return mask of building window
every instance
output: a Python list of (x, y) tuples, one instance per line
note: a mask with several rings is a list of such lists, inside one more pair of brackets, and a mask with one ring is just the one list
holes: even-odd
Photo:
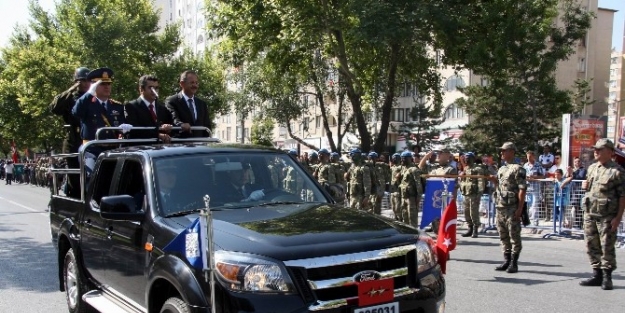
[(458, 89), (459, 88), (465, 87), (465, 83), (461, 76), (455, 75), (453, 75), (447, 79), (445, 89), (447, 91), (454, 91)]
[(409, 109), (405, 109), (405, 122), (412, 122), (411, 109), (407, 108)]
[(618, 61), (618, 57), (612, 57), (611, 60), (611, 64), (617, 64)]
[(239, 126), (237, 126), (236, 129), (236, 139), (239, 140), (241, 139), (243, 135), (242, 132), (242, 128)]
[(226, 130), (226, 135), (225, 139), (226, 141), (230, 141), (231, 139), (231, 127), (227, 127)]
[(465, 117), (465, 114), (463, 109), (459, 107), (454, 103), (454, 104), (449, 105), (446, 110), (444, 116), (445, 119), (461, 119)]
[(321, 128), (321, 116), (316, 116), (315, 121), (315, 127), (317, 128)]
[(609, 83), (609, 88), (617, 88), (617, 81), (615, 80), (610, 80)]
[(616, 95), (617, 93), (613, 91), (611, 92), (609, 92), (609, 100), (616, 100)]
[(436, 51), (435, 55), (436, 61), (436, 65), (440, 65), (444, 62), (442, 60), (443, 58), (443, 53), (440, 51)]
[(249, 128), (244, 128), (244, 130), (243, 137), (245, 141), (245, 138), (249, 138)]
[(585, 58), (579, 58), (578, 64), (578, 68), (579, 72), (586, 72), (586, 62)]
[(607, 128), (607, 132), (610, 133), (614, 133), (615, 129), (615, 127), (613, 126), (608, 126)]
[(487, 87), (490, 83), (488, 79), (483, 77), (481, 77), (480, 80), (480, 86), (485, 87)]
[(615, 69), (610, 69), (610, 77), (614, 77), (618, 75), (619, 69), (617, 68), (613, 68)]

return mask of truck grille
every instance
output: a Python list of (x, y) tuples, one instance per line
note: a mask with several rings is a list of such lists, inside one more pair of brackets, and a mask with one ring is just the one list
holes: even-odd
[[(415, 244), (373, 251), (316, 258), (295, 260), (284, 262), (294, 275), (295, 284), (300, 285), (301, 293), (305, 300), (312, 300), (313, 304), (309, 309), (313, 311), (344, 306), (356, 300), (358, 296), (358, 290), (353, 277), (364, 271), (376, 271), (381, 278), (393, 278), (396, 293), (409, 287), (414, 287), (416, 283), (416, 259)], [(309, 286), (301, 286), (305, 282)]]

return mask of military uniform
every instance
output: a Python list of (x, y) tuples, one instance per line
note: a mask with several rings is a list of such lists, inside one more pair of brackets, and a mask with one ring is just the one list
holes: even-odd
[(80, 92), (76, 86), (73, 87), (56, 96), (50, 104), (50, 109), (52, 113), (62, 116), (64, 122), (68, 127), (65, 139), (63, 145), (63, 153), (76, 153), (82, 142), (80, 131), (80, 120), (72, 115), (72, 109), (78, 99), (84, 95), (84, 92)]
[[(588, 167), (586, 193), (581, 203), (584, 208), (584, 238), (590, 263), (596, 277), (600, 268), (603, 270), (603, 284), (592, 284), (593, 279), (589, 280), (587, 284), (582, 283), (582, 285), (596, 286), (601, 285), (603, 289), (612, 289), (611, 272), (617, 268), (615, 251), (616, 237), (616, 230), (612, 229), (611, 223), (614, 218), (622, 220), (622, 213), (619, 202), (621, 198), (625, 197), (625, 170), (615, 162), (611, 160), (603, 164), (597, 161)], [(612, 142), (606, 139), (600, 139), (595, 146), (595, 149), (609, 148), (613, 150), (614, 146)]]
[[(476, 237), (479, 230), (479, 226), (481, 225), (479, 212), (479, 208), (482, 194), (486, 191), (485, 178), (460, 178), (459, 180), (460, 186), (460, 190), (464, 198), (465, 219), (468, 224), (469, 230), (465, 237), (471, 236)], [(466, 167), (464, 171), (464, 175), (478, 175), (482, 176), (487, 174), (481, 165), (475, 164), (471, 164)]]
[[(498, 185), (495, 194), (495, 206), (497, 210), (496, 222), (502, 248), (506, 262), (496, 270), (506, 270), (510, 273), (516, 272), (518, 258), (522, 249), (521, 236), (521, 220), (515, 214), (519, 207), (519, 193), (527, 189), (526, 175), (526, 171), (520, 164), (506, 164), (499, 169), (497, 175)], [(502, 150), (512, 149), (516, 151), (516, 147), (512, 143), (508, 142), (502, 146)]]
[(365, 198), (370, 198), (372, 186), (370, 169), (367, 165), (363, 164), (352, 163), (352, 165), (347, 173), (349, 184), (349, 193), (350, 209), (367, 210), (368, 206), (363, 204)]
[(286, 170), (283, 187), (287, 191), (293, 194), (299, 195), (303, 187), (303, 179), (299, 175), (296, 170), (296, 169), (291, 166), (287, 166)]
[(400, 164), (395, 164), (389, 169), (391, 170), (390, 193), (390, 205), (393, 212), (396, 220), (402, 220), (401, 215), (401, 198), (399, 186), (400, 186), (401, 180), (396, 177), (402, 172), (403, 168)]
[(399, 184), (399, 188), (401, 200), (401, 221), (414, 227), (418, 227), (418, 204), (423, 192), (421, 181), (421, 171), (418, 167), (412, 166), (401, 166), (401, 180)]

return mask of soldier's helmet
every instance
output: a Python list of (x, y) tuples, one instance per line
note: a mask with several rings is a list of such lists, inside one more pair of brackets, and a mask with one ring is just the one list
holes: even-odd
[(289, 155), (297, 156), (298, 154), (296, 149), (290, 149), (288, 152)]
[(392, 161), (396, 162), (400, 160), (400, 156), (401, 157), (399, 153), (394, 153), (391, 158), (392, 160)]
[(88, 68), (84, 67), (80, 67), (76, 69), (74, 75), (74, 80), (76, 81), (83, 80), (87, 80), (87, 77), (90, 71)]
[(330, 153), (328, 149), (324, 148), (323, 148), (319, 150), (318, 153), (320, 155), (330, 155)]
[(372, 152), (369, 152), (368, 157), (371, 158), (376, 159), (378, 158), (378, 154), (374, 151), (370, 151)]
[(360, 150), (361, 149), (355, 148), (351, 150), (350, 150), (349, 154), (350, 156), (359, 155), (362, 153)]
[(334, 160), (334, 158), (339, 158), (340, 156), (341, 155), (337, 152), (333, 152), (332, 151), (331, 156)]
[(400, 156), (403, 158), (409, 158), (413, 157), (413, 156), (412, 152), (408, 151), (403, 151)]
[(469, 158), (474, 158), (476, 157), (474, 153), (472, 152), (468, 152), (463, 155), (468, 159)]
[(309, 157), (309, 159), (317, 159), (318, 157), (318, 155), (316, 151), (312, 150), (311, 150), (308, 155)]

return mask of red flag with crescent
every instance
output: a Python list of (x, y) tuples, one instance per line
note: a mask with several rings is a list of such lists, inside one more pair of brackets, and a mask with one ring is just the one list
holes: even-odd
[(12, 159), (14, 163), (18, 163), (18, 158), (17, 149), (14, 141), (12, 141), (11, 147), (12, 155)]
[(438, 261), (441, 267), (442, 273), (446, 274), (446, 263), (449, 258), (449, 252), (456, 248), (457, 210), (456, 201), (452, 200), (445, 209), (441, 218), (438, 234), (436, 246), (437, 247)]

